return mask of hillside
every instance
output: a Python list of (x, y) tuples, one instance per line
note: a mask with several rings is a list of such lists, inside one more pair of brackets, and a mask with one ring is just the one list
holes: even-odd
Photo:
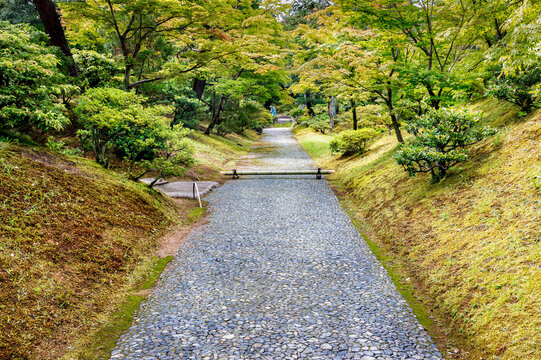
[(499, 134), (471, 148), (471, 161), (458, 165), (440, 184), (430, 184), (429, 177), (423, 175), (411, 178), (393, 160), (397, 140), (389, 136), (380, 139), (363, 155), (345, 159), (332, 156), (325, 146), (332, 137), (314, 133), (306, 129), (297, 130), (298, 138), (320, 165), (337, 169), (331, 180), (344, 199), (344, 203), (354, 218), (358, 218), (363, 231), (404, 271), (404, 281), (412, 284), (416, 296), (430, 312), (444, 332), (440, 344), (447, 338), (449, 348), (456, 346), (467, 350), (461, 354), (451, 354), (465, 358), (513, 359), (541, 359), (541, 283), (535, 279), (541, 279), (541, 127), (541, 111), (522, 120), (512, 107), (492, 100), (485, 100), (471, 106), (488, 114), (488, 122), (500, 128)]
[[(163, 234), (176, 223), (182, 228), (189, 225), (201, 212), (195, 210), (196, 201), (173, 201), (159, 192), (128, 180), (120, 174), (104, 169), (90, 160), (58, 154), (44, 148), (0, 142), (0, 268), (0, 358), (24, 358), (55, 359), (63, 356), (74, 347), (78, 358), (93, 359), (107, 357), (108, 346), (114, 345), (115, 339), (122, 327), (130, 324), (131, 315), (143, 297), (136, 291), (150, 287), (171, 257), (160, 260), (155, 253)], [(190, 173), (219, 180), (219, 168), (243, 153), (250, 143), (249, 139), (238, 136), (204, 138), (195, 136), (194, 141), (196, 164)], [(99, 338), (102, 344), (92, 344)]]

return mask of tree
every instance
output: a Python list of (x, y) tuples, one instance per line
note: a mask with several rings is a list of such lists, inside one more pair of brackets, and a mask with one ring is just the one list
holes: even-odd
[(52, 0), (33, 0), (45, 30), (50, 39), (50, 44), (53, 46), (59, 47), (69, 61), (68, 68), (71, 76), (78, 76), (78, 70), (73, 57), (61, 23), (60, 17)]
[(47, 39), (46, 35), (30, 26), (24, 24), (12, 25), (5, 22), (0, 22), (0, 129), (5, 130), (13, 129), (21, 131), (29, 131), (33, 128), (37, 128), (43, 131), (63, 129), (69, 122), (65, 114), (65, 106), (59, 102), (63, 95), (67, 95), (77, 91), (76, 87), (64, 83), (64, 77), (58, 68), (60, 61), (54, 50), (44, 45)]
[(291, 7), (282, 21), (288, 30), (292, 30), (300, 24), (306, 24), (311, 21), (306, 17), (313, 13), (331, 6), (331, 1), (327, 0), (293, 0), (291, 3)]
[[(113, 46), (118, 49), (122, 57), (124, 71), (123, 88), (127, 91), (142, 84), (160, 80), (172, 74), (176, 76), (201, 67), (216, 56), (210, 44), (214, 38), (224, 35), (219, 28), (224, 17), (233, 13), (235, 9), (225, 0), (182, 1), (178, 0), (89, 0), (82, 2), (68, 2), (63, 5), (68, 26), (74, 38), (78, 39), (78, 31), (93, 26), (93, 37), (100, 38), (99, 34), (105, 32), (114, 39)], [(162, 73), (163, 65), (169, 61), (172, 65), (168, 72)], [(83, 37), (80, 42), (87, 42), (88, 37)], [(131, 81), (135, 73), (137, 80)], [(82, 47), (90, 44), (81, 43)]]
[(284, 5), (275, 0), (265, 3), (265, 7), (244, 7), (236, 10), (234, 18), (221, 28), (221, 33), (228, 35), (225, 39), (216, 44), (214, 52), (221, 55), (219, 61), (208, 62), (195, 72), (196, 76), (195, 84), (199, 99), (209, 107), (211, 114), (211, 118), (205, 134), (209, 135), (222, 121), (222, 111), (228, 106), (238, 107), (242, 101), (248, 105), (252, 100), (263, 104), (270, 99), (280, 97), (283, 91), (279, 84), (286, 81), (285, 71), (281, 69), (286, 52), (288, 38), (274, 16), (280, 12)]
[[(421, 100), (426, 101), (431, 108), (437, 109), (449, 99), (453, 98), (455, 87), (460, 85), (463, 75), (474, 72), (482, 62), (482, 50), (484, 30), (480, 31), (479, 23), (486, 18), (485, 4), (474, 0), (464, 1), (439, 1), (425, 0), (412, 2), (396, 0), (379, 0), (373, 1), (344, 0), (340, 2), (346, 11), (350, 11), (352, 23), (359, 27), (366, 27), (383, 34), (386, 39), (403, 38), (402, 44), (394, 44), (386, 58), (390, 60), (396, 58), (401, 68), (399, 72), (402, 80), (416, 87), (423, 87), (427, 96)], [(404, 62), (396, 53), (408, 54), (408, 61)], [(396, 73), (399, 67), (394, 67)]]
[(482, 119), (480, 113), (471, 113), (463, 109), (442, 108), (438, 110), (432, 110), (423, 116), (417, 117), (406, 126), (407, 130), (415, 136), (399, 146), (395, 158), (396, 162), (400, 165), (412, 176), (418, 173), (430, 172), (432, 177), (432, 182), (438, 182), (445, 177), (449, 168), (468, 159), (468, 153), (465, 148), (474, 144), (495, 133), (494, 129), (477, 126)]
[[(178, 125), (171, 128), (169, 115), (173, 112), (171, 107), (162, 105), (150, 106), (143, 106), (144, 98), (131, 92), (109, 88), (97, 88), (88, 90), (80, 99), (74, 111), (83, 125), (83, 129), (78, 132), (81, 142), (86, 150), (92, 149), (97, 162), (107, 168), (110, 164), (111, 154), (116, 153), (127, 158), (132, 178), (137, 179), (157, 167), (162, 167), (168, 171), (180, 171), (179, 165), (188, 165), (191, 158), (188, 147), (181, 140), (190, 132)], [(143, 162), (146, 169), (142, 175), (133, 175), (134, 166), (136, 162)]]
[(529, 113), (535, 108), (539, 106), (539, 92), (536, 88), (541, 82), (541, 69), (535, 65), (530, 68), (507, 74), (500, 73), (501, 71), (496, 72), (492, 87), (490, 89), (490, 94), (501, 100), (507, 101), (520, 107), (524, 112)]
[(521, 72), (526, 69), (534, 67), (539, 64), (539, 52), (541, 48), (541, 23), (539, 15), (541, 8), (541, 2), (528, 0), (511, 2), (500, 0), (494, 0), (489, 3), (494, 7), (493, 16), (492, 16), (497, 27), (496, 34), (498, 35), (492, 42), (490, 47), (485, 54), (488, 62), (492, 64), (497, 65), (502, 69), (502, 73), (506, 75), (513, 75)]

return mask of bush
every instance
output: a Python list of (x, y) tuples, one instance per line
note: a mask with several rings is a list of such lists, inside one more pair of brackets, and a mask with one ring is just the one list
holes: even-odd
[(174, 101), (173, 105), (175, 109), (174, 112), (174, 119), (172, 123), (173, 125), (182, 124), (186, 127), (190, 129), (197, 129), (199, 125), (200, 121), (199, 117), (203, 109), (202, 103), (195, 98), (191, 98), (187, 96), (182, 95), (178, 95), (174, 97)]
[(357, 130), (346, 130), (339, 133), (329, 144), (331, 151), (338, 153), (342, 153), (346, 155), (365, 152), (368, 145), (378, 134), (377, 130), (370, 128), (362, 128)]
[(48, 40), (46, 35), (27, 25), (11, 25), (5, 22), (0, 22), (0, 130), (9, 130), (13, 129), (24, 132), (29, 131), (33, 128), (38, 128), (44, 131), (53, 130), (60, 130), (70, 122), (64, 113), (66, 109), (60, 102), (62, 96), (74, 92), (78, 89), (73, 86), (62, 84), (65, 78), (59, 69), (60, 59), (56, 55), (55, 49), (45, 46)]
[(513, 75), (507, 75), (497, 72), (493, 85), (489, 88), (489, 93), (498, 99), (507, 101), (516, 105), (526, 112), (531, 112), (534, 108), (538, 107), (539, 96), (535, 93), (534, 89), (537, 84), (541, 83), (541, 69), (537, 67), (533, 68), (527, 69)]
[(241, 133), (247, 129), (254, 129), (258, 127), (262, 127), (272, 123), (272, 115), (264, 109), (262, 105), (254, 101), (244, 100), (237, 101), (233, 100), (228, 105), (223, 114), (223, 121), (215, 127), (218, 134), (223, 135), (230, 133)]
[(432, 182), (439, 182), (446, 174), (448, 169), (458, 163), (468, 159), (468, 153), (465, 148), (478, 142), (484, 138), (497, 133), (494, 129), (475, 126), (483, 119), (479, 113), (471, 113), (464, 109), (457, 109), (443, 108), (439, 110), (433, 110), (422, 116), (415, 118), (406, 126), (406, 130), (415, 136), (399, 146), (395, 158), (396, 162), (400, 165), (413, 177), (416, 173), (430, 172), (432, 176)]
[(296, 108), (289, 111), (289, 115), (295, 119), (299, 118), (300, 117), (304, 114), (304, 110), (300, 108)]
[(315, 118), (311, 118), (307, 125), (314, 130), (323, 134), (331, 130), (329, 119), (322, 117), (313, 117)]
[(107, 85), (117, 85), (121, 84), (121, 80), (114, 81), (114, 76), (121, 74), (121, 68), (117, 62), (97, 52), (90, 50), (84, 50), (74, 49), (73, 54), (74, 60), (78, 67), (80, 75), (83, 81), (83, 87), (87, 87), (91, 88), (98, 87), (103, 87)]
[(308, 115), (302, 115), (304, 116), (300, 116), (297, 120), (297, 124), (304, 127), (308, 127), (311, 119)]
[[(97, 162), (108, 168), (112, 153), (117, 153), (129, 160), (130, 164), (130, 173), (133, 179), (137, 179), (150, 171), (160, 171), (160, 175), (181, 175), (184, 165), (189, 165), (191, 161), (191, 151), (184, 140), (189, 131), (180, 125), (171, 126), (170, 116), (172, 111), (171, 107), (159, 105), (146, 107), (141, 104), (146, 99), (131, 92), (108, 88), (96, 88), (88, 91), (80, 99), (75, 111), (84, 128), (77, 133), (85, 150), (93, 150)], [(138, 175), (132, 175), (133, 167), (138, 161), (144, 169), (143, 173)]]

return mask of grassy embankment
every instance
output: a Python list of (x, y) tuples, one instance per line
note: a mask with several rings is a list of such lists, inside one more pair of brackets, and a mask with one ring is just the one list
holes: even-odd
[[(60, 358), (107, 359), (120, 333), (130, 325), (132, 314), (146, 295), (171, 257), (160, 258), (156, 253), (163, 235), (174, 225), (179, 229), (186, 228), (202, 214), (195, 201), (187, 200), (173, 201), (158, 192), (128, 180), (122, 175), (104, 169), (87, 159), (60, 155), (43, 148), (4, 143), (0, 143), (0, 358), (56, 359)], [(196, 164), (189, 173), (204, 179), (220, 180), (218, 170), (246, 151), (251, 139), (234, 136), (225, 138), (193, 134), (192, 139), (196, 152)]]
[[(325, 147), (332, 137), (314, 133), (306, 129), (297, 129), (297, 137), (320, 166), (338, 169), (331, 180), (344, 206), (369, 239), (373, 248), (393, 273), (401, 275), (403, 286), (415, 295), (414, 305), (420, 302), (437, 324), (430, 330), (448, 358), (497, 359), (541, 359), (541, 244), (541, 111), (522, 119), (512, 106), (487, 99), (471, 106), (476, 110), (483, 110), (489, 123), (500, 128), (499, 134), (472, 147), (470, 161), (455, 167), (440, 184), (430, 184), (428, 174), (411, 178), (393, 161), (396, 140), (388, 135), (380, 139), (363, 155), (347, 158), (334, 157)], [(458, 346), (465, 351), (452, 350)], [(426, 318), (420, 320), (430, 326)]]

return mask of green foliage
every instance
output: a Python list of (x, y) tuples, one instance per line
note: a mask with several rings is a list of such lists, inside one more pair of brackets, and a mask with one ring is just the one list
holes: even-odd
[(92, 150), (98, 163), (108, 168), (111, 154), (115, 152), (129, 160), (131, 173), (136, 162), (141, 162), (144, 172), (137, 176), (132, 176), (136, 179), (151, 171), (159, 171), (165, 176), (182, 174), (183, 167), (191, 163), (191, 153), (190, 148), (184, 140), (189, 131), (178, 125), (171, 127), (169, 118), (172, 108), (163, 105), (147, 106), (142, 105), (144, 98), (133, 93), (111, 88), (98, 88), (90, 90), (81, 97), (75, 111), (83, 125), (84, 129), (77, 132), (85, 150)]
[(171, 104), (174, 108), (173, 121), (171, 122), (171, 126), (181, 124), (185, 127), (194, 130), (198, 128), (201, 118), (205, 111), (205, 107), (202, 102), (196, 99), (194, 91), (188, 87), (181, 85), (178, 81), (170, 80), (160, 84), (156, 84), (152, 89), (153, 97), (154, 102), (158, 104)]
[(175, 109), (174, 112), (174, 119), (172, 124), (182, 124), (186, 127), (192, 129), (197, 129), (200, 122), (199, 118), (201, 113), (203, 109), (202, 103), (198, 100), (184, 95), (176, 95), (174, 99), (173, 105)]
[(249, 101), (241, 100), (240, 102), (230, 101), (226, 110), (224, 113), (224, 119), (216, 128), (218, 134), (224, 135), (230, 133), (237, 133), (239, 134), (248, 129), (254, 129), (257, 127), (262, 127), (266, 125), (270, 125), (272, 122), (272, 117), (266, 109), (264, 109), (262, 105), (254, 101)]
[(61, 141), (55, 141), (53, 137), (49, 136), (46, 143), (46, 147), (60, 154), (69, 155), (74, 155), (81, 156), (82, 154), (81, 150), (77, 148), (71, 149), (66, 147), (66, 146), (65, 142)]
[(298, 108), (294, 108), (296, 109), (292, 109), (289, 113), (290, 116), (294, 118), (297, 118), (303, 115), (304, 113), (304, 109)]
[(439, 182), (446, 174), (449, 168), (468, 159), (468, 153), (465, 148), (478, 142), (488, 136), (495, 134), (496, 130), (486, 127), (475, 126), (483, 119), (479, 113), (471, 113), (465, 109), (454, 109), (444, 108), (439, 110), (432, 110), (425, 115), (413, 119), (405, 128), (415, 136), (399, 146), (395, 158), (396, 162), (403, 167), (411, 177), (420, 172), (431, 172), (433, 182)]
[(346, 130), (341, 132), (334, 138), (330, 141), (329, 146), (332, 152), (341, 153), (345, 155), (348, 155), (365, 152), (368, 145), (378, 134), (378, 131), (372, 128), (362, 128), (357, 130)]
[(83, 86), (92, 88), (97, 87), (104, 87), (110, 85), (117, 87), (121, 81), (114, 78), (118, 76), (122, 70), (116, 61), (106, 56), (95, 51), (74, 49), (73, 54), (74, 59), (78, 67), (80, 75), (83, 81)]
[(76, 91), (74, 86), (63, 84), (64, 78), (58, 68), (60, 61), (53, 50), (44, 45), (48, 39), (44, 34), (27, 25), (11, 25), (5, 22), (0, 22), (0, 130), (14, 129), (20, 131), (28, 131), (35, 127), (45, 131), (52, 129), (59, 130), (65, 127), (69, 122), (64, 113), (66, 108), (59, 102), (62, 98)]
[(38, 13), (35, 6), (32, 1), (26, 0), (2, 0), (0, 3), (0, 21), (7, 21), (13, 24), (26, 23), (31, 25), (35, 27), (41, 28), (42, 24)]
[(318, 115), (320, 116), (311, 117), (307, 122), (308, 127), (312, 128), (314, 130), (323, 134), (331, 130), (331, 129), (328, 117), (327, 117), (323, 115)]
[(535, 91), (535, 86), (541, 83), (541, 69), (538, 67), (532, 67), (532, 68), (509, 74), (496, 73), (494, 81), (489, 93), (499, 99), (507, 101), (518, 106), (524, 111), (528, 113), (538, 106), (539, 96)]

